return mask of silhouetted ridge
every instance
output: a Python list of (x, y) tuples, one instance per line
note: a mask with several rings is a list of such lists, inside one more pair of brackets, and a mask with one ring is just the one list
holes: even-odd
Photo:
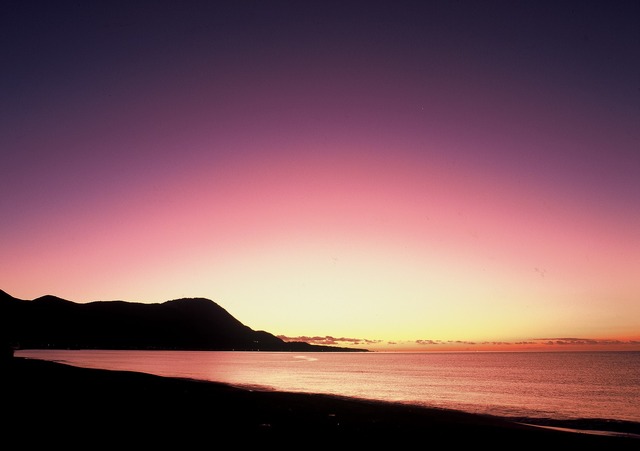
[(50, 295), (46, 295), (30, 301), (17, 299), (1, 291), (0, 296), (0, 325), (3, 331), (3, 341), (22, 348), (41, 349), (144, 349), (209, 350), (304, 351), (366, 351), (358, 349), (311, 345), (303, 342), (286, 342), (266, 331), (255, 331), (243, 324), (215, 302), (204, 298), (185, 298), (150, 304), (121, 301), (97, 301), (81, 304)]
[(35, 303), (45, 303), (45, 302), (50, 305), (53, 304), (57, 304), (61, 305), (63, 304), (70, 305), (74, 304), (73, 302), (51, 295), (44, 295), (33, 300), (32, 302)]

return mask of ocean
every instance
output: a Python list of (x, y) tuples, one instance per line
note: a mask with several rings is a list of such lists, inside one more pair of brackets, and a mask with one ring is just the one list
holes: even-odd
[(256, 390), (271, 390), (327, 394), (412, 404), (513, 418), (529, 418), (563, 420), (602, 420), (640, 422), (640, 352), (547, 352), (361, 353), (324, 353), (173, 351), (52, 350), (17, 350), (15, 356), (56, 361), (82, 367), (142, 372), (165, 376), (215, 381)]

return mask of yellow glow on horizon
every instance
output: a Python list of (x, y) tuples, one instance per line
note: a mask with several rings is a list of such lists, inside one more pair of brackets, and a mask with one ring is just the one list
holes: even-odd
[[(354, 242), (349, 250), (336, 253), (328, 243), (299, 243), (263, 248), (245, 255), (236, 255), (234, 259), (205, 256), (182, 266), (180, 272), (172, 271), (172, 277), (158, 281), (157, 292), (165, 297), (176, 286), (189, 286), (190, 293), (176, 292), (168, 298), (217, 293), (213, 299), (240, 321), (252, 328), (286, 336), (316, 336), (350, 337), (372, 340), (413, 343), (417, 340), (491, 342), (500, 337), (518, 341), (547, 336), (592, 336), (595, 331), (586, 329), (567, 330), (566, 324), (579, 317), (578, 325), (589, 324), (589, 317), (583, 317), (577, 299), (573, 307), (556, 306), (556, 299), (572, 297), (571, 286), (548, 275), (542, 277), (535, 269), (507, 268), (495, 264), (478, 267), (478, 262), (458, 255), (433, 255), (432, 259), (422, 258), (420, 251), (367, 245)], [(553, 317), (548, 314), (551, 305), (555, 308)]]

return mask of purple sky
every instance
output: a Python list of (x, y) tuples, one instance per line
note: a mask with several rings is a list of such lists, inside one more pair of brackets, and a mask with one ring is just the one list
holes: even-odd
[(640, 4), (635, 1), (250, 2), (162, 1), (49, 2), (5, 1), (0, 8), (1, 73), (0, 164), (0, 289), (25, 300), (49, 293), (79, 302), (118, 299), (153, 303), (188, 295), (212, 298), (251, 327), (286, 336), (330, 336), (383, 343), (506, 342), (574, 337), (568, 340), (640, 340), (640, 32)]

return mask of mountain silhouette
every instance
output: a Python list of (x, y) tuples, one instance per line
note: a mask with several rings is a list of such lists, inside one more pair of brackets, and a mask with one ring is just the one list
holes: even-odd
[(30, 349), (146, 349), (169, 350), (206, 350), (328, 352), (367, 352), (361, 349), (314, 345), (304, 342), (287, 342), (265, 331), (256, 331), (243, 324), (215, 302), (204, 298), (185, 298), (150, 304), (122, 301), (97, 301), (86, 303), (77, 303), (54, 296), (47, 295), (31, 300), (18, 299), (0, 290), (0, 322), (2, 343), (8, 343), (15, 348)]

